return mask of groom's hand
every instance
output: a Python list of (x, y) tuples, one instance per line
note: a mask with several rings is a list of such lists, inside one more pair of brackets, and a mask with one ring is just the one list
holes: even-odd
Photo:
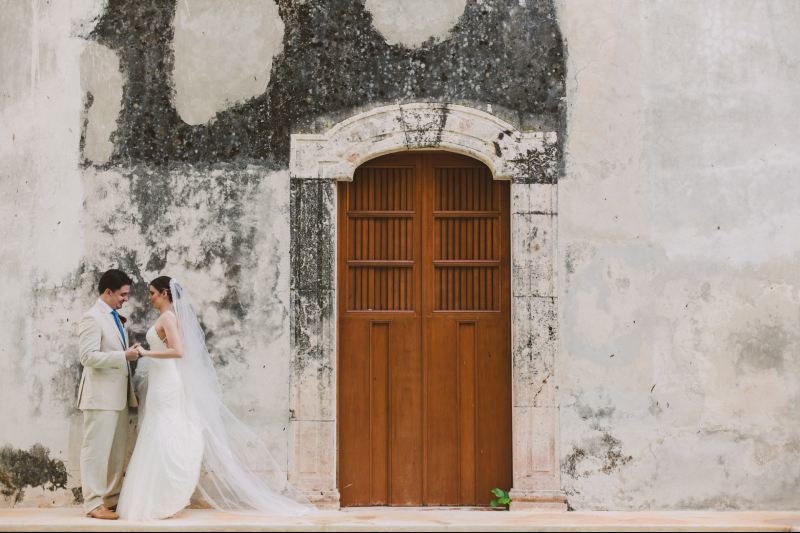
[(139, 358), (139, 354), (138, 350), (139, 344), (136, 344), (136, 345), (129, 347), (127, 351), (125, 353), (126, 359), (129, 361), (135, 361)]

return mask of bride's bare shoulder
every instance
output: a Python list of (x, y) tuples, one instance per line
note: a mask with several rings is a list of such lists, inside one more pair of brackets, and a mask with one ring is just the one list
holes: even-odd
[(177, 323), (177, 317), (173, 310), (169, 310), (159, 315), (154, 325), (158, 329), (163, 329), (166, 323), (172, 324)]
[(167, 326), (174, 327), (176, 326), (178, 322), (177, 315), (172, 310), (168, 310), (161, 315), (160, 319), (163, 327)]

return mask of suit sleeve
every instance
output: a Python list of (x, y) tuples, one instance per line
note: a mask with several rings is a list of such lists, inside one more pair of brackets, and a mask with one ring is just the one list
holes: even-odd
[(101, 351), (101, 346), (102, 330), (100, 325), (93, 317), (86, 315), (80, 320), (79, 335), (80, 359), (81, 364), (85, 367), (98, 368), (121, 368), (126, 364), (125, 351), (117, 351), (105, 352)]

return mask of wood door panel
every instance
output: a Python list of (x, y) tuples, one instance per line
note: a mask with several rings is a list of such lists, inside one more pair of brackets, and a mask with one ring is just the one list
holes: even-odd
[[(370, 380), (370, 364), (364, 364), (364, 357), (339, 357), (338, 366), (339, 385), (338, 390), (338, 401), (341, 406), (347, 406), (347, 414), (341, 413), (338, 417), (338, 431), (340, 436), (338, 450), (339, 486), (341, 501), (353, 505), (368, 505), (372, 500), (371, 481), (372, 463), (370, 459), (372, 451), (372, 442), (363, 436), (369, 432), (371, 424), (371, 405), (369, 400)], [(339, 334), (342, 338), (341, 346), (367, 346), (369, 342), (369, 328), (350, 328), (346, 321), (342, 320), (339, 326)]]
[(426, 503), (433, 505), (458, 505), (459, 477), (459, 458), (457, 453), (459, 438), (459, 418), (453, 415), (459, 412), (458, 393), (459, 386), (457, 370), (458, 354), (454, 347), (454, 331), (430, 329), (426, 331), (429, 348), (426, 359), (426, 425), (428, 446), (426, 446)]
[(419, 505), (422, 503), (423, 471), (422, 391), (420, 378), (422, 369), (418, 320), (405, 318), (403, 328), (396, 328), (392, 335), (391, 394), (391, 406), (390, 410), (391, 424), (390, 467), (391, 476), (390, 485), (390, 504), (401, 506)]
[(476, 381), (476, 421), (480, 429), (476, 436), (476, 490), (479, 497), (477, 503), (487, 505), (493, 497), (489, 491), (495, 487), (505, 488), (511, 486), (512, 478), (512, 456), (510, 451), (512, 428), (511, 409), (512, 395), (510, 341), (510, 333), (505, 333), (509, 328), (507, 319), (498, 318), (483, 324), (478, 342), (476, 373), (482, 378)]
[(449, 153), (401, 153), (376, 159), (359, 168), (352, 182), (339, 185), (339, 348), (339, 485), (342, 505), (487, 505), (491, 497), (490, 488), (511, 486), (511, 412), (510, 307), (508, 183), (493, 180), (487, 168), (475, 160)]
[(348, 410), (340, 411), (339, 422), (340, 491), (342, 500), (350, 505), (418, 505), (422, 498), (422, 430), (421, 423), (422, 393), (419, 383), (421, 360), (418, 320), (407, 317), (388, 320), (359, 318), (340, 321), (340, 334), (343, 340), (343, 346), (352, 347), (355, 357), (340, 356), (339, 400)]

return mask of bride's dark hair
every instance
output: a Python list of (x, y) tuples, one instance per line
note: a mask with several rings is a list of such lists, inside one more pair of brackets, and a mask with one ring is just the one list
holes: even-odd
[(173, 299), (170, 287), (171, 277), (167, 276), (159, 276), (150, 282), (149, 285), (156, 289), (159, 292), (167, 291), (167, 295), (171, 303)]

